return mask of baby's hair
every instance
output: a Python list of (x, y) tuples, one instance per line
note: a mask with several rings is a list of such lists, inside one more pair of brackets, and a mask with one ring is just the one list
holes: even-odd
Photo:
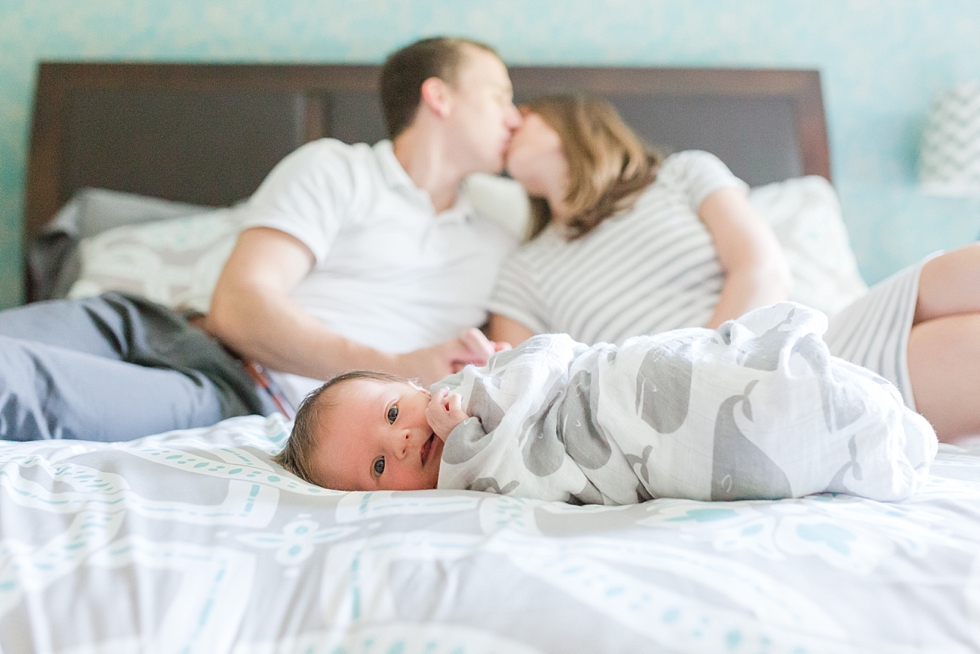
[(307, 482), (318, 486), (329, 487), (318, 479), (311, 465), (318, 445), (316, 435), (322, 416), (322, 411), (334, 408), (335, 404), (331, 403), (329, 396), (324, 397), (327, 391), (349, 381), (363, 379), (385, 382), (404, 383), (415, 385), (414, 381), (400, 376), (387, 373), (362, 370), (355, 370), (334, 377), (307, 395), (300, 404), (296, 414), (292, 431), (284, 449), (272, 458), (273, 461)]

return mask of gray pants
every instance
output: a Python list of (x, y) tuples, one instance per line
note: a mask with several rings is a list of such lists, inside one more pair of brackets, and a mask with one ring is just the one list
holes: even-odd
[(86, 299), (42, 302), (0, 312), (0, 438), (8, 440), (77, 439), (104, 441), (129, 440), (167, 430), (207, 426), (229, 417), (254, 413), (268, 414), (276, 410), (269, 396), (250, 378), (237, 361), (205, 333), (189, 325), (180, 314), (141, 298), (114, 293)]

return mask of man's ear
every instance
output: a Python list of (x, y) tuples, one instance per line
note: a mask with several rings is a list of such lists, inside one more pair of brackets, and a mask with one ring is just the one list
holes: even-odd
[(421, 93), (421, 101), (436, 115), (443, 118), (449, 113), (452, 103), (452, 98), (448, 84), (440, 78), (436, 77), (430, 77), (424, 81), (420, 89)]

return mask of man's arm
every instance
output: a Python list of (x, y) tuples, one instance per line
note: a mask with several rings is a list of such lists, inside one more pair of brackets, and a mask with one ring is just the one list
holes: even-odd
[(217, 283), (206, 323), (208, 331), (241, 354), (273, 369), (318, 379), (327, 379), (341, 372), (356, 369), (384, 371), (420, 379), (424, 383), (431, 383), (457, 370), (467, 363), (483, 364), (494, 351), (493, 345), (476, 329), (465, 330), (456, 338), (432, 347), (404, 354), (394, 354), (378, 350), (343, 337), (328, 329), (289, 297), (290, 292), (312, 269), (315, 260), (309, 248), (296, 238), (276, 229), (257, 227), (243, 231)]
[(792, 287), (792, 280), (789, 265), (772, 229), (754, 209), (742, 189), (726, 188), (711, 193), (701, 204), (697, 213), (711, 235), (722, 268), (726, 276), (721, 295), (707, 327), (715, 328), (727, 320), (737, 318), (749, 310), (786, 299)]

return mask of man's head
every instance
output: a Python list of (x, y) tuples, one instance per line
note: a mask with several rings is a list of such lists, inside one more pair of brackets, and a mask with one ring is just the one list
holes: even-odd
[(380, 83), (382, 104), (390, 139), (396, 139), (412, 128), (437, 129), (444, 131), (444, 140), (452, 145), (454, 156), (472, 172), (499, 172), (502, 168), (504, 155), (512, 133), (520, 124), (522, 118), (513, 103), (513, 89), (505, 66), (495, 51), (485, 44), (461, 38), (437, 37), (416, 42), (390, 55), (383, 66)]
[(298, 409), (293, 430), (286, 448), (273, 460), (310, 483), (337, 490), (359, 491), (380, 490), (415, 490), (436, 488), (444, 442), (432, 432), (425, 415), (430, 393), (403, 378), (383, 373), (356, 371), (338, 376), (307, 397)]

